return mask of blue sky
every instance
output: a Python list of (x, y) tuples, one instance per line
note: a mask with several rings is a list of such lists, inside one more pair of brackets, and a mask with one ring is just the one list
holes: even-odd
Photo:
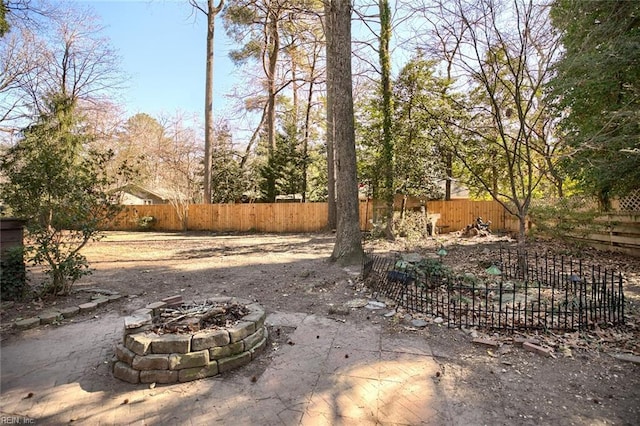
[[(200, 12), (195, 16), (187, 1), (168, 1), (164, 0), (144, 1), (113, 1), (78, 1), (74, 3), (89, 6), (100, 19), (104, 26), (103, 35), (109, 38), (112, 46), (121, 58), (121, 69), (129, 78), (126, 89), (122, 95), (126, 112), (130, 115), (141, 112), (156, 116), (162, 113), (174, 114), (177, 110), (203, 115), (204, 105), (205, 53), (206, 43), (206, 17)], [(232, 89), (234, 66), (228, 57), (230, 45), (222, 26), (222, 22), (218, 16), (215, 35), (214, 108), (216, 115), (224, 109), (225, 103), (224, 95)]]

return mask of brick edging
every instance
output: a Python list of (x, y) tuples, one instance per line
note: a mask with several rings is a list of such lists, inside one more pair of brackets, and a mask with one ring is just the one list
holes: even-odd
[(74, 317), (79, 314), (95, 310), (99, 307), (111, 302), (119, 300), (123, 297), (121, 294), (107, 290), (82, 290), (96, 294), (91, 297), (91, 301), (80, 305), (57, 309), (46, 309), (37, 316), (14, 321), (14, 327), (20, 330), (24, 330), (47, 324), (52, 324), (57, 321)]
[(217, 297), (207, 299), (213, 303), (236, 303), (245, 305), (250, 311), (234, 326), (223, 329), (212, 329), (180, 334), (165, 334), (161, 335), (151, 332), (153, 316), (158, 315), (162, 308), (182, 305), (182, 296), (173, 296), (148, 305), (144, 309), (139, 309), (124, 319), (124, 331), (123, 342), (118, 344), (115, 349), (117, 361), (112, 368), (114, 377), (130, 383), (170, 383), (185, 382), (214, 376), (218, 374), (247, 364), (257, 356), (266, 346), (268, 332), (264, 323), (267, 314), (261, 305), (242, 299), (231, 297)]

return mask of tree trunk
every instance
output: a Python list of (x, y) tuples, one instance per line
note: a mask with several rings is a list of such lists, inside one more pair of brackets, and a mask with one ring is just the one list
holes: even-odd
[[(328, 228), (332, 230), (337, 228), (336, 184), (335, 165), (335, 117), (333, 105), (334, 99), (334, 93), (327, 88), (326, 101), (326, 109), (327, 121), (326, 128), (327, 171), (327, 191), (328, 213)], [(332, 7), (329, 3), (325, 3), (325, 17), (326, 59), (326, 71), (327, 85), (334, 79), (335, 67), (334, 47), (331, 41), (333, 38), (334, 17), (330, 12)]]
[(448, 149), (445, 154), (445, 172), (447, 178), (445, 182), (445, 200), (447, 201), (451, 200), (451, 191), (453, 175), (453, 155)]
[[(331, 97), (332, 95), (327, 94), (327, 163), (327, 191), (328, 213), (328, 229), (337, 229), (337, 216), (336, 193), (335, 150), (335, 116), (333, 112)], [(327, 70), (327, 76), (330, 74)]]
[(214, 46), (215, 24), (215, 17), (221, 10), (224, 4), (224, 0), (221, 0), (217, 7), (215, 7), (212, 0), (207, 0), (207, 11), (202, 9), (193, 2), (190, 3), (206, 14), (207, 18), (206, 68), (205, 85), (205, 136), (204, 161), (203, 203), (207, 204), (211, 203), (212, 193), (211, 181), (212, 171), (212, 148), (214, 137), (213, 96), (214, 64)]
[[(272, 9), (268, 14), (267, 30), (269, 47), (267, 69), (267, 76), (268, 98), (266, 124), (267, 128), (268, 150), (268, 158), (272, 159), (275, 154), (276, 146), (276, 82), (277, 64), (280, 47), (280, 42), (278, 30), (278, 13)], [(267, 192), (269, 202), (275, 202), (276, 188), (275, 176), (270, 173), (267, 179)]]
[(334, 136), (336, 159), (336, 175), (338, 184), (336, 188), (337, 225), (336, 240), (331, 259), (343, 265), (353, 265), (361, 262), (363, 254), (359, 221), (358, 185), (356, 167), (355, 135), (352, 90), (351, 50), (351, 0), (330, 0), (325, 3), (325, 13), (330, 24), (327, 36), (327, 58), (332, 58), (328, 65), (331, 70), (328, 74), (327, 91), (332, 109), (332, 114), (328, 117), (333, 123), (332, 128)]
[[(310, 135), (310, 125), (314, 83), (312, 78), (309, 84), (309, 89), (305, 114), (303, 147), (303, 163), (302, 202), (306, 202), (308, 186), (308, 164), (309, 166), (308, 150)], [(315, 72), (315, 56), (312, 64), (311, 73), (312, 77)]]
[(383, 136), (382, 137), (382, 166), (384, 175), (385, 187), (384, 198), (386, 209), (386, 218), (385, 237), (389, 240), (395, 240), (393, 226), (394, 204), (394, 146), (392, 134), (392, 104), (391, 81), (391, 68), (389, 46), (391, 35), (391, 11), (387, 0), (380, 0), (379, 4), (380, 22), (381, 26), (379, 40), (379, 57), (381, 69), (382, 111), (383, 118), (382, 127)]

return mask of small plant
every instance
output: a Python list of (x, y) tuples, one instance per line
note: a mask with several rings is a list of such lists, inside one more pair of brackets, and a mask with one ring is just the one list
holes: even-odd
[(6, 250), (1, 262), (0, 285), (2, 297), (3, 300), (20, 300), (25, 297), (28, 289), (27, 283), (26, 272), (24, 261), (24, 251), (23, 247), (13, 247)]
[(138, 219), (138, 227), (143, 230), (149, 230), (153, 229), (153, 228), (157, 222), (156, 218), (152, 216), (143, 216)]
[(445, 265), (438, 260), (434, 259), (422, 259), (416, 266), (417, 269), (424, 272), (428, 276), (434, 276), (445, 277), (451, 275), (452, 271), (451, 268)]
[(472, 273), (465, 273), (459, 277), (465, 286), (469, 286), (475, 288), (484, 288), (485, 286), (483, 281), (475, 275)]
[(51, 246), (44, 244), (29, 248), (32, 253), (31, 260), (37, 264), (45, 265), (44, 271), (48, 278), (45, 282), (41, 292), (43, 295), (48, 294), (58, 295), (59, 294), (69, 294), (74, 283), (82, 277), (91, 274), (86, 257), (76, 252), (69, 252), (55, 245)]

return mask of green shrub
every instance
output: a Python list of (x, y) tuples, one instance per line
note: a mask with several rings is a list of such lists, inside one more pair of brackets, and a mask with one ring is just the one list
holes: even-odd
[(570, 198), (564, 198), (551, 202), (539, 202), (531, 207), (529, 211), (529, 216), (534, 225), (531, 231), (533, 236), (537, 235), (555, 238), (559, 238), (567, 236), (580, 236), (589, 234), (595, 229), (594, 220), (599, 214), (595, 209), (588, 209), (589, 201), (581, 197), (572, 197)]
[(143, 216), (138, 219), (138, 227), (143, 230), (152, 230), (157, 222), (157, 220), (155, 217), (151, 216)]
[(26, 270), (24, 262), (24, 251), (23, 247), (12, 247), (5, 252), (1, 262), (0, 283), (1, 292), (3, 300), (20, 300), (25, 297), (28, 289), (26, 275)]

